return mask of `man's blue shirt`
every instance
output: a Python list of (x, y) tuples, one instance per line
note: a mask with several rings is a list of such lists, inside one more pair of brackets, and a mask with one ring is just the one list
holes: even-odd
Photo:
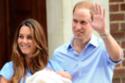
[(67, 71), (71, 73), (73, 79), (73, 83), (112, 83), (113, 71), (114, 68), (116, 63), (111, 60), (107, 51), (102, 40), (99, 38), (93, 35), (91, 39), (84, 49), (79, 53), (76, 52), (72, 46), (71, 41), (67, 43), (56, 49), (52, 58), (53, 59), (50, 59), (48, 66), (49, 67), (56, 71), (63, 71), (61, 70)]

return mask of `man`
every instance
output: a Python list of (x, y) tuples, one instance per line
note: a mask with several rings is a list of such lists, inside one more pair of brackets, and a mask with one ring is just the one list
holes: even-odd
[[(49, 67), (58, 72), (61, 71), (65, 71), (69, 72), (72, 76), (72, 79), (73, 83), (112, 83), (113, 72), (113, 68), (114, 70), (116, 64), (122, 60), (123, 56), (123, 51), (121, 47), (118, 44), (107, 30), (105, 24), (105, 14), (104, 10), (100, 5), (91, 3), (92, 2), (85, 2), (83, 1), (76, 4), (73, 10), (73, 19), (72, 26), (73, 36), (72, 40), (58, 48), (59, 49), (56, 49), (52, 58), (49, 62), (48, 68)], [(94, 35), (93, 32), (94, 30), (99, 34), (102, 39), (99, 38)]]

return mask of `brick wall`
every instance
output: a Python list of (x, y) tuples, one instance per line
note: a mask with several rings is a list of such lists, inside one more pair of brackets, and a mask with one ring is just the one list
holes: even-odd
[[(125, 55), (125, 0), (109, 0), (109, 5), (110, 3), (109, 7), (110, 5), (110, 30), (112, 35), (117, 41), (121, 46), (123, 48), (124, 52)], [(125, 56), (124, 59), (123, 63), (122, 63), (118, 65), (117, 66), (114, 72), (113, 83), (125, 83)]]

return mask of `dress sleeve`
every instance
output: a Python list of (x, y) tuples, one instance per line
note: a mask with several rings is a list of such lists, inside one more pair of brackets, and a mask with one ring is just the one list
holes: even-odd
[(13, 73), (13, 63), (12, 62), (9, 62), (5, 63), (5, 64), (0, 71), (0, 76), (2, 76), (6, 78), (8, 80), (10, 80), (13, 75), (14, 71)]

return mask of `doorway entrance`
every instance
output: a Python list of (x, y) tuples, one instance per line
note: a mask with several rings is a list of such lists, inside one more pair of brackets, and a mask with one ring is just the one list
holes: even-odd
[(47, 38), (47, 32), (46, 11), (46, 0), (0, 0), (0, 12), (1, 10), (0, 17), (0, 33), (1, 37), (0, 42), (0, 68), (2, 67), (5, 62), (10, 60), (11, 52), (11, 48), (12, 44), (15, 31), (17, 27), (21, 21), (27, 18), (33, 18), (40, 22), (43, 25), (46, 36)]

